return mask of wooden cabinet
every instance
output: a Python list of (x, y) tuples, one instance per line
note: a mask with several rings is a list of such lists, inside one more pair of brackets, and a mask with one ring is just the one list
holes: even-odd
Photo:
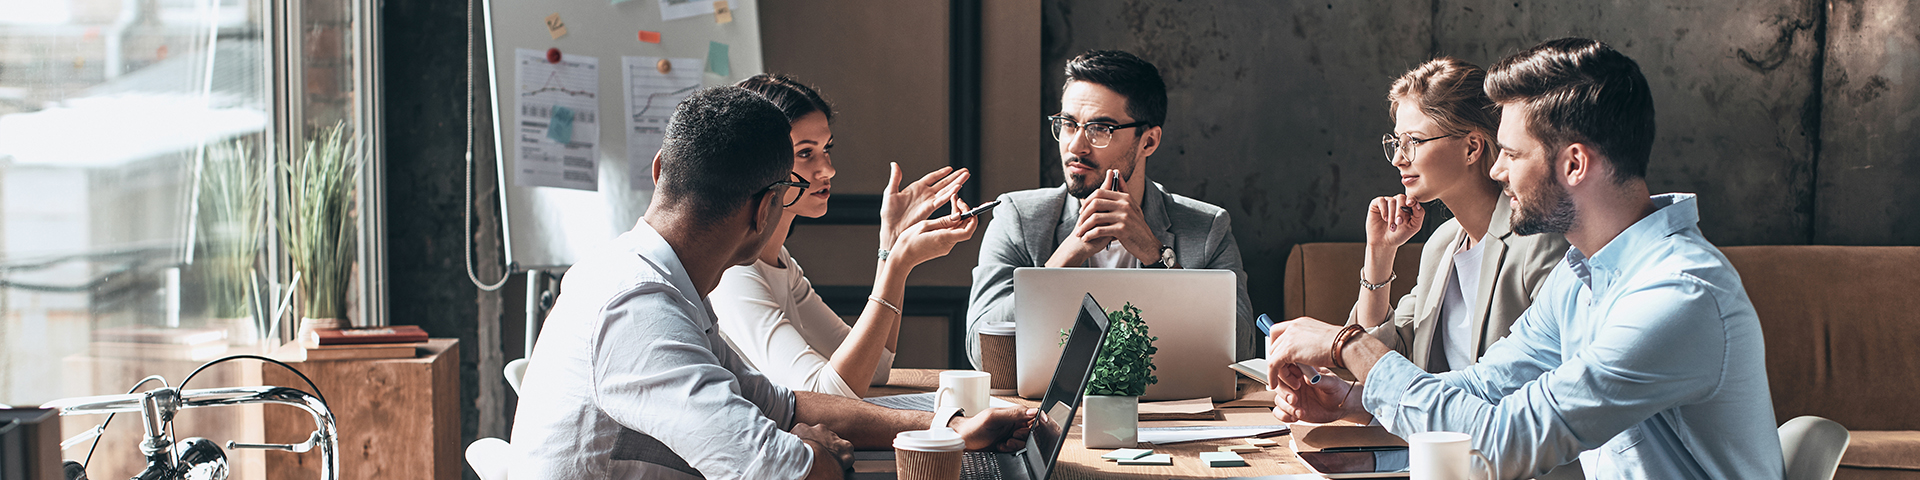
[[(312, 379), (335, 414), (340, 438), (340, 479), (406, 478), (411, 479), (457, 479), (461, 477), (459, 389), (459, 353), (457, 339), (431, 339), (413, 359), (309, 361), (288, 362)], [(265, 440), (274, 443), (300, 443), (314, 430), (313, 420), (303, 411), (294, 407), (266, 406), (264, 413)], [(302, 454), (265, 451), (266, 477), (278, 480), (317, 479), (321, 458), (317, 450)], [(308, 390), (298, 377), (274, 365), (262, 365), (262, 378), (268, 384)]]

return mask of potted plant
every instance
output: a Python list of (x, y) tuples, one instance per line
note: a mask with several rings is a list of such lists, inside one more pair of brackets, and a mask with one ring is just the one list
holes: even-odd
[(196, 268), (202, 278), (210, 326), (227, 328), (229, 345), (254, 345), (266, 330), (263, 324), (269, 317), (261, 312), (256, 264), (263, 244), (267, 163), (258, 160), (253, 143), (236, 140), (230, 142), (211, 145), (200, 168), (197, 221), (199, 253)]
[(361, 147), (358, 137), (341, 124), (320, 131), (316, 138), (308, 141), (300, 154), (282, 161), (279, 176), (279, 229), (282, 245), (296, 275), (291, 282), (303, 311), (297, 338), (315, 328), (338, 328), (346, 325), (347, 295), (356, 258), (356, 234), (352, 190), (357, 181)]
[(1140, 309), (1128, 303), (1120, 309), (1109, 313), (1109, 332), (1095, 361), (1092, 374), (1082, 406), (1085, 416), (1083, 443), (1090, 448), (1131, 448), (1137, 446), (1138, 401), (1148, 385), (1158, 383), (1152, 357), (1158, 350), (1152, 343), (1158, 338), (1149, 335), (1148, 327), (1140, 316)]

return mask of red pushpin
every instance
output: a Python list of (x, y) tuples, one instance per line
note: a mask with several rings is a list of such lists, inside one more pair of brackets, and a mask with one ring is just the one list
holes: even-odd
[(549, 63), (558, 64), (562, 59), (562, 53), (556, 48), (550, 48), (546, 53), (546, 58)]

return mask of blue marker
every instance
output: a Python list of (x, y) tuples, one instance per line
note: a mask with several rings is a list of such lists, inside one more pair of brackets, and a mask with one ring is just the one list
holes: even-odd
[[(1266, 314), (1261, 314), (1257, 317), (1256, 326), (1261, 333), (1263, 337), (1271, 336), (1271, 327), (1276, 323)], [(1295, 364), (1300, 368), (1302, 372), (1311, 372), (1311, 377), (1307, 378), (1310, 384), (1317, 384), (1322, 378), (1322, 376), (1315, 367), (1302, 364)]]

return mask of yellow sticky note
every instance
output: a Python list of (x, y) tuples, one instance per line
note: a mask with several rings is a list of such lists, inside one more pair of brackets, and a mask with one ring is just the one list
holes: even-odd
[(557, 39), (567, 34), (567, 28), (557, 12), (546, 17), (545, 24), (549, 32), (552, 39)]
[(715, 19), (717, 24), (724, 24), (733, 21), (733, 16), (726, 0), (714, 0)]

